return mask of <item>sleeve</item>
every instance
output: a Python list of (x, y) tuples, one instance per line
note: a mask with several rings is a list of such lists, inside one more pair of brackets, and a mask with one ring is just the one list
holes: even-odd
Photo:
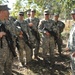
[(74, 29), (73, 36), (73, 41), (72, 39), (73, 43), (73, 48), (75, 51), (75, 31)]
[(72, 45), (70, 41), (70, 36), (68, 40), (67, 46), (71, 51), (72, 49)]
[(42, 30), (44, 27), (43, 21), (41, 19), (38, 26), (38, 31), (41, 32), (42, 32)]

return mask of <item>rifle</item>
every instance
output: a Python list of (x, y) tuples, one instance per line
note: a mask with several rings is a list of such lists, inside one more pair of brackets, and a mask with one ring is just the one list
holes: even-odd
[(40, 43), (40, 36), (39, 32), (35, 30), (31, 27), (30, 26), (31, 30), (32, 34), (33, 34), (39, 43)]
[(19, 40), (17, 36), (15, 42), (16, 40), (16, 46), (18, 50), (20, 49), (19, 42)]
[[(32, 44), (32, 45), (35, 49), (39, 50), (40, 44), (40, 36), (39, 32), (34, 29), (31, 27), (30, 27), (32, 34), (36, 39), (37, 43)], [(36, 45), (37, 45), (37, 46), (36, 47)]]
[(15, 58), (17, 56), (15, 51), (14, 42), (12, 38), (12, 36), (10, 32), (10, 31), (5, 28), (5, 24), (1, 23), (3, 24), (0, 24), (0, 30), (5, 32), (7, 34), (5, 36), (9, 49), (12, 53)]
[(30, 49), (32, 49), (32, 47), (31, 43), (30, 43), (27, 35), (23, 29), (22, 28), (19, 22), (17, 22), (18, 24), (19, 25), (15, 26), (23, 32), (22, 36), (23, 34), (23, 39), (26, 44), (27, 44)]
[[(39, 32), (34, 29), (33, 28), (29, 26), (29, 27), (31, 30), (33, 36), (35, 37), (39, 44), (40, 46), (40, 36)], [(29, 24), (31, 21), (31, 19), (26, 20), (28, 21)]]
[(57, 35), (56, 31), (55, 33), (51, 28), (51, 30), (45, 27), (42, 29), (50, 33), (52, 37), (53, 35), (55, 39), (58, 38)]

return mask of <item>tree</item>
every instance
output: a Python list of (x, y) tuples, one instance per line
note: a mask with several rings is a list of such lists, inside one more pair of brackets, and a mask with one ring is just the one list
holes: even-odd
[(0, 0), (0, 4), (3, 4), (8, 2), (8, 0)]
[[(14, 0), (16, 1), (14, 5), (13, 3), (13, 7), (12, 14), (13, 16), (17, 16), (17, 13), (21, 10), (25, 12), (29, 9), (31, 8), (35, 8), (37, 11), (37, 16), (41, 15), (44, 9), (49, 9), (52, 14), (56, 12), (61, 13), (62, 16), (61, 17), (66, 19), (70, 18), (69, 15), (70, 11), (75, 7), (75, 0), (38, 0), (40, 1), (36, 0)], [(8, 0), (0, 0), (0, 3), (7, 1)]]

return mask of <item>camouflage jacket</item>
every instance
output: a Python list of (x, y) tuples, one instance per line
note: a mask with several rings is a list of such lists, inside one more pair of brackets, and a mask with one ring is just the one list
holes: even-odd
[(65, 24), (61, 21), (59, 21), (55, 22), (55, 23), (59, 30), (59, 33), (62, 33), (64, 28), (65, 28)]
[[(15, 36), (15, 27), (13, 22), (12, 24), (10, 20), (8, 20), (1, 22), (0, 20), (0, 24), (2, 24), (2, 22), (5, 26), (6, 30), (10, 30), (8, 31), (10, 32), (12, 36), (12, 40), (15, 41), (14, 34)], [(7, 38), (3, 37), (2, 39), (3, 47), (5, 46), (6, 48), (5, 44), (7, 44), (6, 40), (5, 39)], [(15, 42), (14, 45), (15, 47)]]
[(5, 25), (8, 30), (10, 30), (11, 33), (13, 38), (14, 38), (16, 32), (15, 29), (14, 21), (8, 20), (6, 22), (5, 20)]
[(36, 38), (34, 34), (33, 36), (32, 29), (37, 32), (38, 32), (39, 19), (35, 17), (36, 18), (28, 18), (26, 19), (27, 23), (33, 23), (33, 26), (31, 27), (28, 26), (28, 31), (29, 39), (32, 41), (34, 41)]
[(48, 20), (41, 20), (38, 27), (39, 28), (39, 32), (43, 31), (44, 34), (44, 28), (49, 29), (47, 30), (53, 31), (57, 33), (57, 31), (58, 33), (57, 28), (54, 21), (50, 19)]
[(39, 19), (35, 17), (33, 18), (28, 18), (25, 20), (29, 23), (33, 23), (33, 24), (32, 28), (36, 30), (38, 30), (39, 20)]
[(27, 21), (23, 20), (24, 21), (17, 20), (14, 22), (16, 30), (16, 35), (18, 36), (21, 30), (16, 27), (20, 25), (24, 32), (27, 34), (27, 29), (28, 31), (27, 27), (28, 29), (28, 25)]

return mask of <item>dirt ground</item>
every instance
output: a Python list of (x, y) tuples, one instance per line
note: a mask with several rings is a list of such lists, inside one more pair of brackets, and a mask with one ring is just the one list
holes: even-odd
[[(13, 70), (13, 75), (71, 75), (70, 63), (69, 52), (66, 52), (64, 47), (62, 47), (63, 51), (62, 52), (62, 57), (60, 57), (58, 51), (57, 53), (57, 49), (55, 49), (55, 60), (54, 58), (55, 62), (55, 65), (51, 67), (51, 65), (48, 60), (48, 64), (47, 62), (46, 65), (43, 65), (43, 61), (42, 58), (38, 57), (40, 58), (38, 60), (34, 60), (33, 58), (32, 63), (31, 61), (27, 67), (22, 67), (21, 63), (19, 62), (20, 61), (15, 59), (14, 61), (13, 68), (12, 72)], [(39, 53), (39, 55), (40, 55), (40, 54)]]

